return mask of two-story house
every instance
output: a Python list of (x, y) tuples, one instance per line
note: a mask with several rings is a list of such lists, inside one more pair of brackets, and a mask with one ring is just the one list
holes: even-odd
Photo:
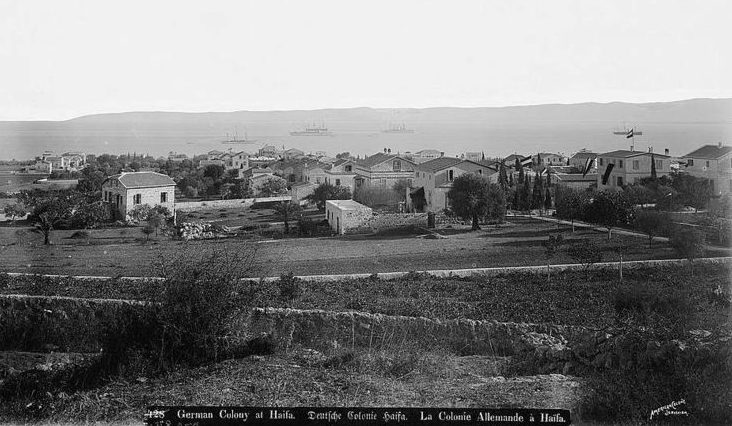
[(115, 217), (124, 219), (137, 206), (145, 205), (154, 206), (159, 205), (168, 208), (173, 215), (175, 211), (175, 183), (169, 176), (159, 173), (147, 172), (131, 172), (110, 176), (102, 182), (102, 199), (109, 204)]
[[(659, 178), (670, 174), (670, 157), (666, 155), (654, 154), (649, 148), (649, 152), (638, 151), (620, 150), (599, 154), (597, 161), (597, 189), (618, 188), (639, 182), (641, 178), (651, 177), (652, 171), (652, 162), (655, 163), (656, 176)], [(608, 168), (611, 163), (613, 165), (609, 173), (606, 174)]]
[(486, 177), (490, 182), (497, 171), (485, 164), (469, 160), (449, 157), (440, 157), (417, 165), (414, 176), (413, 184), (407, 199), (407, 209), (412, 210), (417, 210), (438, 212), (449, 207), (449, 201), (447, 195), (455, 178), (466, 173), (474, 173)]
[(355, 174), (354, 182), (355, 187), (366, 186), (391, 188), (398, 181), (404, 179), (410, 182), (414, 178), (415, 166), (414, 162), (398, 154), (378, 153), (364, 159), (355, 163), (352, 170)]
[(716, 195), (727, 195), (732, 193), (732, 146), (725, 146), (720, 143), (717, 145), (706, 145), (682, 157), (687, 166), (683, 170), (687, 173), (697, 177), (709, 179), (712, 193)]
[(589, 161), (589, 171), (594, 171), (597, 167), (597, 160), (598, 154), (594, 152), (587, 150), (583, 149), (573, 155), (569, 160), (569, 165), (575, 167), (578, 171), (583, 171)]

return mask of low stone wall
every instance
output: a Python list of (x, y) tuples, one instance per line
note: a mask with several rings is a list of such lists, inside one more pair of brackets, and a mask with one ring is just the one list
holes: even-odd
[(350, 229), (348, 233), (382, 232), (386, 231), (399, 229), (411, 226), (427, 227), (427, 213), (383, 213), (381, 214), (376, 214), (370, 219), (363, 222), (358, 227)]
[(88, 353), (99, 352), (106, 333), (112, 333), (121, 327), (127, 327), (146, 319), (151, 312), (150, 306), (140, 302), (117, 300), (91, 299), (82, 299), (62, 297), (27, 296), (23, 295), (15, 296), (0, 296), (0, 350), (11, 350), (45, 352), (55, 351)]
[(247, 207), (251, 207), (254, 203), (261, 202), (284, 201), (288, 201), (292, 200), (292, 195), (287, 195), (285, 196), (252, 198), (242, 199), (215, 200), (192, 202), (176, 202), (176, 211), (195, 211), (213, 209)]
[(459, 320), (445, 320), (353, 312), (337, 312), (317, 310), (303, 310), (284, 308), (255, 308), (249, 321), (251, 333), (263, 332), (272, 334), (279, 344), (287, 346), (294, 343), (304, 344), (310, 347), (331, 347), (335, 345), (377, 348), (413, 344), (428, 348), (445, 348), (464, 354), (516, 355), (530, 351), (541, 345), (565, 348), (569, 342), (582, 339), (588, 332), (582, 327), (545, 324), (507, 323), (463, 319)]

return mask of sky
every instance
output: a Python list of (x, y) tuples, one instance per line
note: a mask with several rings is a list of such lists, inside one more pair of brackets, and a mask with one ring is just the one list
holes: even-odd
[(652, 102), (704, 97), (732, 97), (732, 57), (730, 53), (732, 1), (507, 0), (503, 1), (356, 0), (168, 1), (106, 0), (0, 0), (0, 120), (62, 120), (93, 113), (136, 111), (191, 111), (278, 110), (358, 107), (363, 106), (390, 108), (446, 106), (466, 107), (589, 102)]

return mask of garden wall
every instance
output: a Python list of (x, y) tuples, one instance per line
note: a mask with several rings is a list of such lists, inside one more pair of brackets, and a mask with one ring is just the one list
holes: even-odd
[(370, 219), (362, 223), (359, 227), (350, 229), (347, 233), (385, 232), (384, 231), (400, 229), (412, 226), (427, 227), (427, 213), (383, 213), (376, 214)]
[(292, 200), (292, 195), (285, 195), (287, 196), (271, 197), (265, 197), (241, 199), (215, 200), (191, 202), (180, 202), (176, 203), (176, 211), (197, 211), (211, 209), (231, 208), (242, 207), (251, 207), (254, 203), (261, 202), (284, 201), (288, 201)]

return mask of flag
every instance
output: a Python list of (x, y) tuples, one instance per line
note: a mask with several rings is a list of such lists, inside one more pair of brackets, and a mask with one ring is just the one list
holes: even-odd
[(602, 184), (605, 185), (606, 185), (612, 170), (614, 167), (614, 163), (611, 163), (607, 165), (605, 172), (602, 178)]
[(527, 166), (532, 164), (532, 159), (531, 155), (520, 160), (521, 167), (522, 166)]
[(595, 157), (588, 157), (585, 164), (583, 172), (583, 179), (589, 171), (592, 164), (595, 159)]
[(632, 128), (627, 132), (626, 137), (627, 138), (633, 138), (634, 136), (634, 129)]

